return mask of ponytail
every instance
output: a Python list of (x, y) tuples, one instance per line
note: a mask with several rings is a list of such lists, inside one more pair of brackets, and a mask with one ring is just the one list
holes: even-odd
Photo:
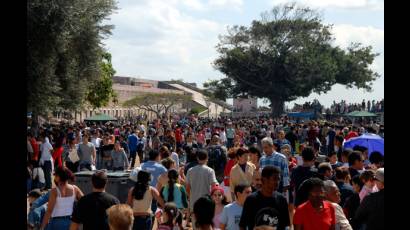
[(178, 176), (178, 172), (174, 169), (173, 169), (168, 172), (168, 180), (169, 178), (168, 185), (169, 185), (168, 192), (168, 198), (167, 202), (171, 202), (174, 201), (174, 187), (175, 183), (177, 183)]

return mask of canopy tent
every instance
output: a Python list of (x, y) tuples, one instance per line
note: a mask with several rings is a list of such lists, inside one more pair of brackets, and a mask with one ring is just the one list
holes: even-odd
[(353, 117), (376, 117), (379, 115), (365, 111), (354, 111), (352, 112), (351, 112), (347, 114), (346, 115), (346, 116)]
[(384, 155), (384, 139), (378, 135), (370, 133), (366, 133), (358, 137), (352, 138), (345, 142), (343, 147), (346, 148), (352, 148), (356, 146), (362, 146), (367, 148), (368, 149), (368, 153), (370, 154), (374, 151), (378, 151)]
[(84, 121), (89, 121), (93, 122), (92, 121), (96, 122), (113, 121), (117, 121), (117, 119), (105, 114), (98, 114), (93, 116), (92, 116), (88, 118), (84, 119)]
[(289, 117), (298, 118), (308, 118), (310, 119), (314, 117), (314, 113), (312, 112), (290, 112), (292, 113), (287, 113), (288, 118)]

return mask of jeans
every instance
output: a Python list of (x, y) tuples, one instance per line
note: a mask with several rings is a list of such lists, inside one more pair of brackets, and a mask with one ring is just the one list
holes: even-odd
[(110, 159), (108, 160), (104, 160), (103, 158), (102, 162), (101, 169), (105, 169), (110, 170), (112, 169), (112, 160)]
[(46, 228), (46, 230), (69, 230), (71, 222), (71, 220), (70, 216), (65, 216), (67, 217), (57, 217), (51, 218), (50, 222), (49, 223)]
[(26, 183), (27, 187), (27, 193), (29, 193), (32, 189), (33, 188), (32, 183), (33, 182), (31, 178), (28, 178), (27, 181), (27, 185)]
[(124, 171), (124, 167), (113, 167), (113, 169), (111, 170), (116, 171)]
[(85, 162), (81, 163), (80, 162), (79, 167), (80, 171), (85, 171), (83, 170), (88, 171), (92, 171), (91, 164), (89, 163), (83, 163)]
[(135, 159), (137, 154), (137, 151), (135, 150), (130, 150), (130, 159), (128, 160), (131, 160), (131, 168), (133, 168), (135, 163)]
[(70, 162), (72, 161), (66, 161), (66, 167), (72, 171), (74, 173), (78, 171), (79, 162), (78, 161), (75, 163)]
[(50, 161), (44, 161), (42, 168), (44, 173), (45, 181), (45, 189), (51, 189), (52, 185), (52, 181), (51, 177), (52, 171), (52, 162)]
[(134, 216), (133, 230), (151, 230), (152, 221), (151, 220), (151, 216), (136, 216), (135, 218)]

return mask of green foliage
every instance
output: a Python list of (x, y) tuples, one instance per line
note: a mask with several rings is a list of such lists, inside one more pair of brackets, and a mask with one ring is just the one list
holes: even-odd
[(190, 114), (198, 114), (206, 110), (206, 108), (197, 106), (198, 107), (195, 107), (190, 110)]
[(115, 71), (112, 66), (111, 61), (111, 55), (112, 54), (108, 53), (103, 54), (103, 59), (101, 63), (101, 78), (97, 81), (91, 83), (87, 94), (86, 99), (91, 105), (94, 109), (99, 108), (108, 104), (111, 98), (113, 98), (114, 103), (117, 99), (115, 93), (112, 87), (113, 83), (113, 78)]
[(250, 27), (240, 26), (235, 26), (229, 29), (227, 35), (221, 37), (217, 49), (220, 55), (214, 62), (214, 67), (226, 75), (232, 82), (231, 92), (233, 96), (242, 95), (249, 95), (270, 100), (274, 117), (283, 113), (284, 102), (308, 96), (313, 92), (322, 93), (329, 91), (334, 84), (338, 83), (343, 85), (371, 90), (372, 82), (380, 75), (369, 68), (378, 54), (372, 52), (372, 47), (363, 47), (359, 44), (352, 44), (346, 51), (332, 44), (333, 40), (330, 25), (324, 25), (317, 12), (309, 8), (303, 8), (292, 4), (275, 7), (270, 13), (265, 13), (260, 21), (253, 21)]
[(102, 24), (104, 20), (116, 9), (114, 0), (74, 0), (70, 1), (60, 0), (28, 0), (27, 5), (27, 48), (28, 52), (27, 59), (27, 109), (36, 113), (46, 113), (55, 109), (72, 110), (77, 109), (82, 106), (90, 84), (99, 80), (105, 75), (101, 73), (101, 64), (102, 56), (105, 52), (100, 41), (110, 34), (112, 26)]
[(231, 95), (232, 82), (230, 78), (224, 78), (220, 80), (209, 80), (203, 84), (203, 85), (205, 89), (205, 95), (207, 96), (211, 96), (219, 100), (226, 101), (226, 99), (230, 97)]
[(145, 94), (139, 95), (123, 103), (124, 106), (130, 107), (134, 106), (147, 111), (154, 112), (160, 118), (161, 113), (168, 114), (169, 110), (173, 105), (182, 104), (188, 103), (192, 101), (192, 96), (188, 95), (172, 93), (167, 93), (163, 94), (157, 93), (149, 93)]

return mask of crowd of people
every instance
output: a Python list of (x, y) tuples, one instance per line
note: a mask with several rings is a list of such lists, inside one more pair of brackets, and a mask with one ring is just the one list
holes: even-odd
[(346, 114), (355, 111), (365, 111), (375, 113), (384, 112), (384, 99), (380, 100), (381, 101), (371, 100), (373, 101), (368, 100), (367, 102), (363, 99), (362, 103), (347, 103), (344, 99), (337, 103), (334, 100), (333, 103), (329, 109), (329, 113), (334, 114)]
[[(29, 203), (28, 224), (31, 229), (65, 229), (76, 230), (82, 225), (82, 229), (136, 229), (140, 230), (161, 229), (220, 229), (224, 230), (249, 229), (305, 230), (314, 229), (384, 229), (384, 155), (379, 152), (369, 152), (365, 146), (356, 146), (352, 149), (343, 148), (343, 142), (365, 133), (373, 133), (384, 137), (384, 128), (376, 123), (361, 127), (309, 121), (300, 124), (292, 123), (286, 118), (272, 119), (267, 117), (231, 119), (227, 117), (212, 119), (192, 116), (170, 121), (158, 119), (142, 122), (121, 121), (116, 123), (90, 124), (83, 123), (54, 125), (29, 131), (27, 135), (27, 190)], [(104, 191), (108, 182), (107, 171), (126, 171), (135, 176), (133, 185), (129, 190), (126, 202), (121, 205), (117, 197)], [(76, 186), (74, 173), (81, 171), (94, 171), (91, 179), (92, 193), (85, 194)]]

